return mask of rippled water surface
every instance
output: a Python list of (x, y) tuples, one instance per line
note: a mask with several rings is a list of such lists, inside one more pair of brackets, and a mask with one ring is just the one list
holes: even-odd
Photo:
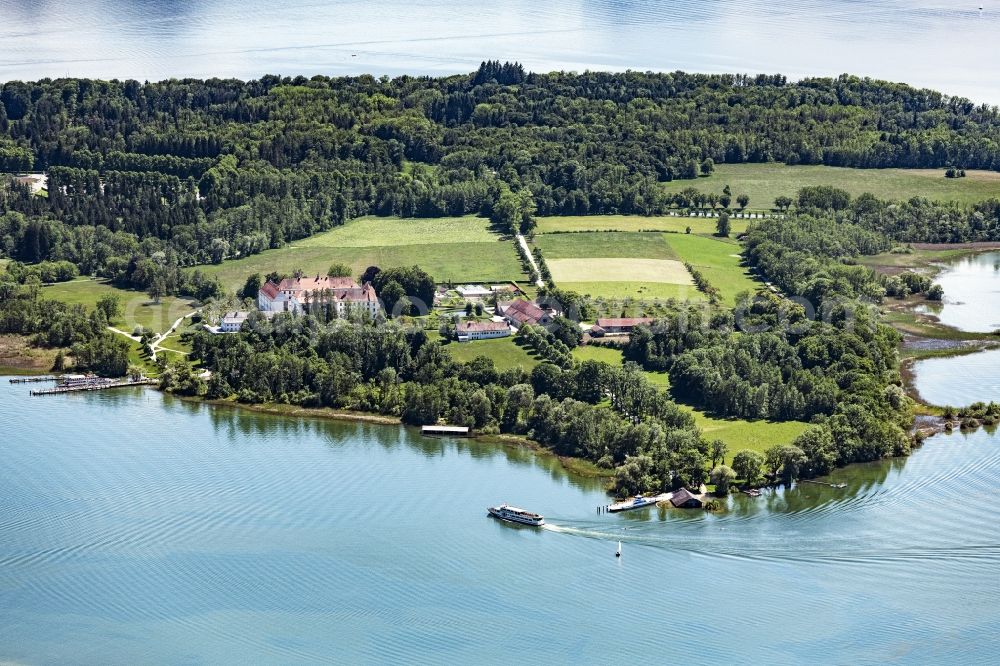
[(438, 74), (471, 71), (483, 58), (517, 59), (535, 71), (599, 69), (782, 72), (794, 78), (848, 72), (927, 86), (980, 101), (1000, 103), (1000, 48), (995, 37), (1000, 27), (1000, 0), (697, 0), (573, 0), (480, 2), (465, 0), (333, 0), (328, 2), (273, 0), (81, 0), (74, 2), (0, 0), (0, 80), (66, 76), (145, 78), (232, 76), (251, 78), (267, 73), (298, 74), (388, 73)]
[[(808, 484), (754, 500), (740, 496), (724, 514), (655, 510), (599, 516), (593, 508), (607, 501), (595, 482), (568, 476), (554, 463), (520, 451), (463, 441), (426, 439), (402, 428), (288, 419), (180, 403), (151, 390), (30, 398), (26, 386), (1, 381), (0, 398), (0, 661), (36, 663), (435, 662), (618, 663), (696, 654), (700, 661), (863, 662), (989, 662), (1000, 647), (1000, 508), (1000, 442), (985, 432), (934, 438), (910, 458), (844, 469), (832, 479), (849, 484), (844, 491)], [(487, 504), (507, 500), (543, 512), (552, 525), (545, 531), (507, 526), (484, 516)], [(612, 556), (620, 538), (624, 557)]]

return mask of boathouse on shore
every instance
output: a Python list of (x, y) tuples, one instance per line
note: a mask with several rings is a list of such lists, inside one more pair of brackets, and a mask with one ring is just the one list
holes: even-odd
[(701, 508), (703, 505), (703, 501), (688, 490), (683, 488), (673, 492), (670, 501), (674, 507), (683, 508)]

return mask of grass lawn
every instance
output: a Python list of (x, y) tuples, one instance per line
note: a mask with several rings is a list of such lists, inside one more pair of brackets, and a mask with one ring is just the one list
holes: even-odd
[(181, 340), (181, 335), (187, 331), (203, 330), (201, 324), (190, 327), (180, 327), (168, 336), (161, 342), (160, 349), (170, 352), (176, 352), (182, 355), (190, 353), (191, 349), (191, 345)]
[[(472, 360), (479, 356), (486, 356), (492, 359), (499, 370), (505, 370), (516, 367), (521, 367), (529, 371), (541, 362), (523, 348), (515, 344), (513, 337), (492, 339), (472, 341), (466, 343), (450, 342), (444, 347), (456, 361), (467, 362)], [(428, 334), (429, 339), (441, 339), (437, 332)]]
[(736, 294), (742, 291), (755, 291), (763, 285), (752, 278), (747, 269), (741, 266), (741, 247), (737, 242), (719, 238), (684, 234), (667, 236), (669, 243), (681, 258), (692, 265), (706, 277), (710, 284), (719, 289), (727, 304), (731, 305), (735, 303)]
[(488, 282), (517, 281), (525, 278), (518, 255), (512, 243), (490, 230), (489, 219), (467, 216), (458, 218), (413, 219), (364, 217), (353, 220), (339, 227), (292, 243), (285, 247), (216, 265), (200, 267), (208, 274), (218, 276), (227, 289), (237, 290), (253, 272), (264, 274), (274, 271), (288, 273), (300, 269), (309, 274), (325, 275), (331, 263), (343, 263), (351, 266), (355, 274), (360, 274), (369, 266), (389, 267), (419, 265), (439, 283)]
[(690, 187), (706, 192), (722, 193), (724, 187), (729, 184), (734, 197), (744, 193), (750, 196), (749, 209), (770, 209), (775, 198), (782, 195), (794, 198), (800, 188), (805, 186), (830, 185), (846, 190), (853, 196), (868, 192), (882, 199), (905, 200), (915, 196), (921, 196), (933, 200), (972, 203), (992, 197), (1000, 197), (1000, 172), (968, 170), (966, 178), (946, 179), (943, 169), (858, 169), (809, 165), (788, 166), (780, 163), (761, 164), (718, 164), (713, 175), (692, 180), (675, 180), (663, 185), (668, 192), (678, 192)]
[(629, 299), (647, 301), (674, 299), (693, 302), (706, 300), (704, 295), (691, 284), (672, 284), (663, 282), (611, 281), (598, 282), (594, 281), (567, 282), (556, 279), (557, 287), (571, 291), (593, 298), (616, 299)]
[(263, 275), (275, 271), (289, 273), (299, 268), (309, 275), (325, 275), (330, 265), (334, 263), (349, 264), (357, 276), (369, 266), (388, 267), (418, 265), (440, 283), (497, 282), (524, 280), (524, 276), (516, 250), (511, 242), (501, 241), (494, 237), (493, 242), (448, 243), (358, 247), (301, 247), (301, 241), (295, 245), (268, 251), (242, 259), (225, 261), (221, 264), (199, 267), (208, 275), (217, 275), (227, 289), (234, 290), (242, 286), (248, 276), (256, 272)]
[[(622, 350), (596, 345), (585, 345), (573, 349), (572, 354), (575, 358), (582, 361), (589, 360), (597, 360), (613, 365), (622, 364), (623, 356)], [(648, 371), (642, 372), (650, 382), (659, 389), (669, 389), (669, 377), (666, 372)]]
[(731, 464), (734, 454), (743, 449), (749, 449), (762, 452), (775, 445), (789, 444), (807, 428), (809, 424), (796, 421), (778, 422), (717, 418), (696, 410), (688, 408), (694, 416), (697, 425), (702, 431), (703, 437), (709, 441), (719, 439), (727, 444), (726, 464)]
[(636, 232), (585, 232), (568, 234), (553, 234), (537, 236), (533, 243), (542, 250), (546, 263), (556, 259), (601, 258), (633, 258), (677, 260), (678, 256), (664, 238), (664, 234), (655, 232), (644, 233)]
[(316, 247), (363, 247), (437, 244), (444, 243), (498, 243), (498, 235), (491, 230), (489, 219), (471, 216), (446, 218), (407, 219), (392, 217), (373, 217), (369, 216), (352, 220), (343, 225), (311, 237), (290, 243), (291, 247), (301, 248)]
[(169, 328), (176, 319), (194, 310), (191, 299), (187, 298), (167, 297), (162, 298), (160, 304), (155, 304), (145, 293), (117, 288), (107, 283), (91, 279), (79, 279), (69, 282), (60, 283), (43, 287), (41, 293), (42, 298), (57, 300), (71, 304), (81, 304), (89, 309), (93, 308), (101, 297), (110, 294), (117, 294), (120, 298), (123, 314), (112, 324), (130, 333), (137, 323), (156, 332), (162, 332)]
[[(537, 218), (536, 234), (549, 234), (557, 232), (608, 231), (633, 232), (654, 231), (685, 233), (689, 226), (695, 234), (713, 234), (716, 230), (716, 220), (711, 218), (660, 216), (653, 217), (630, 215), (594, 215), (592, 216), (566, 216)], [(731, 225), (733, 234), (743, 233), (750, 220), (731, 217)]]
[(691, 285), (694, 281), (681, 261), (665, 259), (618, 258), (568, 258), (546, 260), (553, 277), (557, 283), (566, 282), (602, 282), (606, 281), (617, 282), (631, 281), (646, 282), (659, 282), (683, 285)]
[(585, 345), (574, 348), (572, 352), (573, 357), (581, 361), (592, 360), (601, 361), (613, 365), (618, 365), (622, 363), (622, 351), (613, 348), (595, 345)]
[(666, 234), (658, 232), (585, 232), (568, 234), (553, 234), (536, 236), (535, 243), (542, 251), (557, 286), (594, 297), (610, 298), (703, 300), (703, 295), (694, 288), (692, 279), (665, 238)]

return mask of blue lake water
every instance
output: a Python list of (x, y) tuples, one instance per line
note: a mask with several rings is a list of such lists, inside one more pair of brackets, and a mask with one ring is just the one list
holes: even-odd
[(1000, 3), (996, 0), (777, 0), (763, 3), (752, 0), (575, 0), (480, 2), (465, 0), (316, 1), (260, 0), (79, 0), (75, 2), (0, 0), (0, 80), (66, 76), (151, 79), (186, 76), (255, 78), (263, 74), (440, 74), (472, 71), (484, 58), (519, 60), (534, 71), (590, 69), (784, 73), (794, 78), (847, 72), (912, 83), (983, 102), (1000, 103), (1000, 50), (996, 36), (1000, 30)]
[[(182, 403), (149, 389), (37, 398), (3, 378), (0, 391), (0, 663), (511, 663), (610, 663), (697, 657), (701, 661), (804, 663), (987, 663), (1000, 648), (1000, 511), (995, 500), (1000, 477), (1000, 441), (985, 433), (934, 437), (908, 459), (850, 467), (832, 477), (849, 485), (844, 491), (808, 484), (757, 499), (739, 497), (725, 514), (651, 509), (632, 514), (598, 515), (594, 507), (607, 501), (597, 482), (567, 475), (556, 462), (516, 449), (458, 440), (427, 439), (399, 427), (298, 420)], [(485, 506), (503, 500), (545, 513), (549, 530), (507, 526), (485, 516)], [(624, 557), (613, 557), (619, 539)]]

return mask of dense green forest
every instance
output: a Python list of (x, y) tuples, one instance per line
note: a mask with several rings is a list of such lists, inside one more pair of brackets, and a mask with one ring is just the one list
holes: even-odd
[[(505, 226), (531, 227), (531, 214), (659, 213), (684, 201), (663, 192), (662, 181), (693, 178), (720, 163), (773, 161), (867, 167), (944, 167), (1000, 169), (1000, 119), (996, 109), (902, 85), (844, 76), (791, 83), (781, 76), (703, 75), (682, 73), (526, 73), (519, 65), (485, 62), (474, 74), (445, 77), (264, 77), (256, 81), (184, 79), (152, 83), (66, 79), (5, 83), (0, 90), (0, 171), (47, 170), (49, 177), (48, 197), (32, 196), (25, 187), (0, 187), (0, 253), (25, 261), (69, 260), (84, 273), (105, 276), (124, 286), (147, 288), (159, 280), (167, 291), (211, 291), (213, 286), (190, 285), (179, 268), (261, 252), (365, 214), (431, 216), (483, 213)], [(997, 205), (981, 212), (988, 227), (969, 219), (945, 225), (941, 217), (962, 218), (960, 210), (932, 206), (916, 227), (900, 215), (900, 233), (924, 239), (968, 240), (996, 236)]]

